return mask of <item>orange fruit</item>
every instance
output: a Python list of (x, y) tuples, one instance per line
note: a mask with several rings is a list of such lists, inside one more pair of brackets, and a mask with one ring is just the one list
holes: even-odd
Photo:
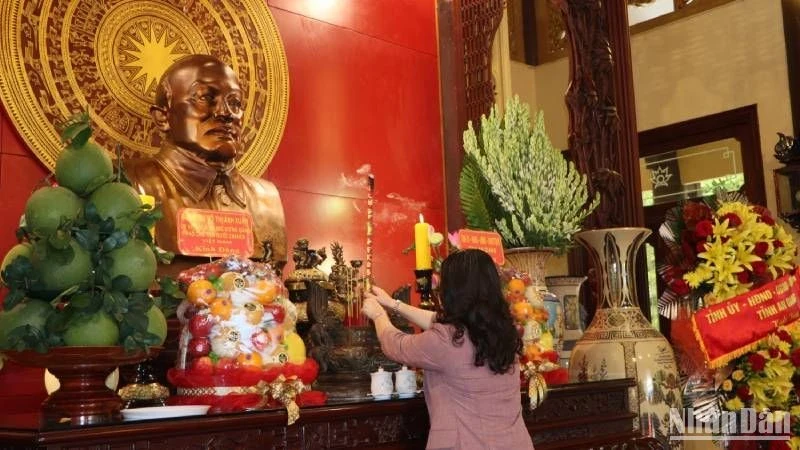
[(186, 294), (188, 300), (193, 304), (200, 306), (208, 306), (216, 297), (216, 291), (213, 285), (209, 280), (204, 279), (200, 279), (191, 283), (188, 288)]
[(526, 287), (524, 282), (519, 279), (515, 278), (510, 280), (508, 284), (508, 288), (509, 292), (516, 295), (520, 295), (524, 294)]
[(264, 315), (264, 307), (260, 303), (248, 302), (243, 307), (248, 323), (254, 325), (258, 325), (261, 321)]
[(229, 291), (246, 288), (247, 283), (243, 275), (239, 273), (233, 272), (225, 272), (219, 276), (219, 281), (225, 291)]
[(238, 355), (237, 359), (237, 363), (241, 366), (248, 367), (248, 366), (257, 367), (261, 367), (263, 361), (261, 355), (257, 353), (249, 353), (247, 354), (242, 354)]
[(274, 301), (278, 294), (278, 286), (270, 281), (261, 279), (255, 282), (251, 287), (247, 289), (250, 293), (254, 294), (259, 302), (263, 305), (271, 303)]
[(232, 311), (232, 302), (228, 299), (216, 299), (211, 302), (210, 307), (210, 313), (219, 317), (224, 320), (230, 319)]
[(521, 322), (526, 320), (534, 315), (534, 310), (533, 306), (526, 302), (518, 302), (511, 305), (511, 309), (512, 315), (516, 320)]

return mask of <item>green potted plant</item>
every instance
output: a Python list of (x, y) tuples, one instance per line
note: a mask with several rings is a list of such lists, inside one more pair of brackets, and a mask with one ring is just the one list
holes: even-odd
[(482, 115), (480, 131), (476, 132), (471, 121), (463, 137), (465, 155), (460, 180), (460, 201), (469, 228), (484, 230), (496, 230), (502, 237), (506, 256), (512, 265), (529, 273), (537, 287), (544, 288), (544, 263), (551, 253), (564, 253), (572, 244), (574, 234), (579, 231), (584, 220), (599, 203), (599, 195), (589, 199), (586, 176), (578, 172), (573, 163), (567, 161), (560, 150), (553, 146), (545, 130), (543, 115), (540, 111), (532, 122), (528, 106), (515, 97), (506, 102), (504, 114), (493, 107), (488, 117)]

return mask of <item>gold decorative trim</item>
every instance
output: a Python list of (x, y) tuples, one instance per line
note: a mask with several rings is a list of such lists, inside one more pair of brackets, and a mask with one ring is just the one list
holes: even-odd
[(288, 112), (289, 85), (288, 66), (279, 30), (264, 0), (183, 0), (176, 2), (153, 0), (110, 0), (103, 2), (88, 0), (45, 0), (38, 2), (9, 0), (0, 21), (5, 36), (0, 42), (0, 97), (9, 116), (26, 144), (48, 168), (53, 169), (61, 147), (55, 124), (88, 107), (95, 126), (94, 140), (110, 151), (119, 142), (127, 155), (157, 152), (162, 138), (150, 119), (149, 110), (158, 80), (165, 69), (181, 56), (196, 53), (212, 54), (229, 64), (237, 73), (246, 95), (243, 138), (247, 151), (238, 163), (244, 173), (259, 177), (269, 164), (281, 140)]

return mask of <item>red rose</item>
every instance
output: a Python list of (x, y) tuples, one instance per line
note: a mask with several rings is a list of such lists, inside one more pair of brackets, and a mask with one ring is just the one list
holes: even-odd
[(755, 255), (763, 258), (766, 254), (770, 245), (766, 242), (762, 241), (756, 243), (753, 252)]
[(683, 218), (687, 225), (689, 227), (703, 220), (710, 219), (712, 216), (712, 212), (708, 206), (704, 203), (698, 202), (687, 202), (683, 208)]
[(751, 274), (747, 271), (743, 271), (736, 274), (738, 282), (742, 284), (745, 284), (750, 282), (751, 278)]
[(782, 241), (778, 240), (774, 240), (773, 243), (773, 247), (775, 248), (779, 248), (784, 247), (784, 243)]
[(688, 294), (690, 292), (690, 288), (686, 281), (682, 279), (675, 279), (670, 283), (670, 287), (673, 292), (678, 295), (681, 296)]
[(792, 344), (793, 342), (791, 335), (784, 329), (779, 329), (776, 333), (777, 336), (783, 341), (787, 343)]
[(751, 396), (748, 385), (742, 385), (736, 390), (736, 394), (740, 399), (744, 401), (748, 400)]
[(740, 226), (742, 222), (738, 215), (735, 215), (737, 214), (731, 212), (726, 214), (721, 218), (723, 222), (726, 218), (728, 221), (728, 225), (731, 227), (735, 227)]
[(756, 276), (760, 276), (765, 274), (767, 270), (767, 264), (763, 261), (756, 261), (752, 263), (752, 270), (753, 272)]
[(771, 216), (767, 215), (762, 215), (760, 218), (762, 222), (770, 226), (774, 226), (775, 225), (775, 221)]
[(713, 223), (709, 220), (704, 220), (696, 224), (695, 230), (695, 234), (698, 238), (703, 239), (709, 236), (713, 233)]
[(705, 241), (701, 241), (696, 243), (695, 250), (698, 254), (706, 251), (706, 243)]
[(774, 359), (779, 357), (781, 352), (776, 348), (770, 348), (768, 351), (770, 358), (772, 358)]
[(757, 372), (762, 371), (766, 363), (766, 359), (761, 354), (757, 353), (753, 353), (748, 356), (748, 361), (753, 371)]
[(790, 359), (794, 367), (800, 367), (800, 348), (796, 348), (798, 349), (793, 350), (790, 356)]

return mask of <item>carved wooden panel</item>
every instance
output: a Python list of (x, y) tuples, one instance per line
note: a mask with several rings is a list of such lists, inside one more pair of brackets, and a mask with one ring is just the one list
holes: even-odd
[(491, 46), (497, 29), (502, 18), (505, 0), (438, 0), (438, 18), (443, 140), (445, 157), (445, 173), (447, 200), (447, 225), (450, 230), (461, 228), (465, 222), (460, 208), (458, 180), (462, 164), (463, 152), (462, 136), (468, 121), (479, 124), (480, 115), (488, 113), (495, 100), (495, 85), (491, 71)]
[[(280, 410), (176, 419), (123, 423), (100, 426), (82, 427), (56, 426), (39, 430), (33, 421), (27, 430), (21, 424), (0, 415), (0, 448), (35, 448), (67, 450), (215, 450), (241, 449), (296, 450), (371, 448), (407, 450), (424, 448), (429, 426), (424, 399), (417, 398), (408, 400), (337, 405), (304, 409), (298, 422), (286, 427), (286, 413)], [(575, 448), (632, 449), (641, 447), (622, 446), (636, 435), (631, 428), (634, 415), (627, 408), (627, 391), (635, 382), (627, 379), (569, 385), (551, 389), (543, 405), (534, 411), (524, 408), (524, 418), (538, 450)], [(16, 429), (2, 429), (13, 422)]]

